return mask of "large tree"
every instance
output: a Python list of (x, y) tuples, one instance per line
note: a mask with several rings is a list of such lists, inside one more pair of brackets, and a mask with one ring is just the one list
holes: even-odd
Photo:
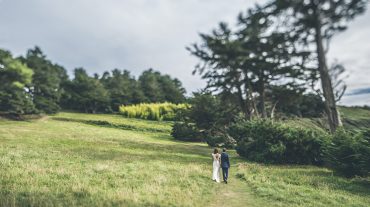
[(49, 60), (48, 60), (39, 47), (35, 47), (34, 49), (30, 49), (27, 53), (25, 58), (22, 57), (20, 58), (27, 66), (33, 70), (33, 79), (29, 89), (32, 94), (34, 103), (37, 109), (42, 112), (47, 113), (57, 113), (60, 109), (59, 102), (63, 92), (61, 85), (65, 82), (68, 78), (66, 71), (63, 67), (53, 63)]
[[(289, 39), (293, 38), (284, 33), (271, 29), (272, 22), (268, 19), (268, 15), (261, 8), (250, 10), (245, 14), (239, 15), (238, 29), (234, 32), (229, 29), (225, 23), (221, 23), (218, 29), (214, 30), (211, 34), (201, 34), (202, 43), (192, 45), (188, 50), (203, 62), (197, 66), (196, 70), (202, 74), (202, 78), (208, 80), (207, 88), (212, 88), (216, 91), (231, 93), (238, 97), (239, 103), (241, 109), (247, 118), (254, 116), (266, 118), (267, 116), (265, 99), (266, 95), (265, 91), (270, 85), (278, 83), (276, 81), (286, 77), (285, 85), (289, 82), (304, 78), (307, 71), (303, 64), (307, 57), (307, 53), (303, 51), (297, 52), (294, 42)], [(258, 101), (258, 108), (255, 99), (257, 94)]]
[(104, 73), (100, 80), (108, 91), (110, 95), (111, 101), (111, 106), (113, 110), (118, 111), (120, 105), (125, 105), (132, 104), (140, 102), (143, 98), (140, 91), (136, 80), (131, 76), (130, 72), (126, 70), (122, 71), (118, 69), (114, 69), (111, 73), (107, 72)]
[(74, 79), (68, 82), (65, 89), (68, 95), (64, 101), (63, 99), (63, 106), (68, 109), (79, 110), (88, 113), (106, 112), (110, 110), (110, 102), (109, 94), (101, 82), (97, 78), (91, 77), (87, 74), (86, 70), (82, 68), (77, 68), (74, 72)]
[(18, 60), (13, 58), (10, 52), (2, 50), (0, 50), (0, 111), (10, 114), (17, 115), (36, 113), (34, 105), (32, 101), (32, 96), (26, 91), (27, 86), (31, 84), (32, 80), (33, 71), (25, 65)]
[(325, 99), (326, 113), (328, 117), (329, 126), (331, 131), (334, 132), (340, 124), (340, 119), (337, 108), (335, 99), (335, 95), (333, 91), (333, 85), (331, 80), (327, 63), (326, 54), (329, 48), (330, 39), (337, 33), (345, 30), (349, 21), (354, 19), (355, 17), (364, 12), (367, 5), (368, 0), (303, 0), (275, 0), (270, 2), (266, 8), (272, 15), (281, 16), (285, 23), (287, 30), (290, 34), (294, 33), (295, 36), (299, 37), (302, 44), (307, 46), (314, 45), (317, 61), (317, 67), (319, 71), (323, 95)]
[(145, 97), (145, 102), (162, 102), (166, 101), (176, 103), (184, 102), (185, 98), (184, 94), (186, 92), (181, 83), (178, 79), (173, 79), (168, 75), (163, 75), (159, 72), (151, 69), (145, 71), (140, 75), (138, 80), (142, 91)]

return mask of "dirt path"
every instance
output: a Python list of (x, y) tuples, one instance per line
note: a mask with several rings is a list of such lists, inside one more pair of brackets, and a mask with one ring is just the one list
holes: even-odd
[(230, 171), (229, 184), (219, 183), (215, 183), (215, 190), (217, 187), (218, 191), (217, 195), (214, 199), (214, 202), (209, 205), (212, 207), (251, 207), (264, 206), (262, 199), (257, 201), (251, 193), (246, 183), (239, 179), (235, 177), (236, 172), (233, 172), (231, 168)]

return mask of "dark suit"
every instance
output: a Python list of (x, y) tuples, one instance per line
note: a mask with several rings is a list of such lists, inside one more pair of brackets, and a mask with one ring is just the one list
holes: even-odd
[(223, 179), (226, 183), (227, 182), (228, 176), (228, 170), (230, 167), (229, 156), (226, 152), (222, 152), (221, 155), (221, 165), (223, 177)]

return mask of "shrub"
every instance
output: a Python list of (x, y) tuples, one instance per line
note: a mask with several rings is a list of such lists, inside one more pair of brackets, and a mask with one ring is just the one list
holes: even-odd
[(329, 146), (326, 152), (326, 159), (330, 167), (331, 167), (337, 172), (347, 177), (360, 176), (368, 176), (370, 173), (370, 130), (354, 134), (354, 133), (343, 131), (345, 130), (341, 129), (334, 134), (332, 143)]
[(189, 108), (190, 106), (187, 104), (174, 104), (166, 102), (164, 103), (144, 103), (135, 105), (125, 106), (120, 106), (119, 109), (120, 114), (130, 118), (138, 118), (150, 120), (155, 120), (160, 121), (162, 120), (171, 121), (175, 120), (176, 116), (176, 113), (180, 113), (180, 112)]
[(267, 95), (271, 97), (272, 103), (277, 103), (276, 107), (276, 111), (284, 114), (285, 115), (292, 115), (302, 117), (321, 117), (324, 112), (323, 110), (325, 107), (324, 103), (322, 99), (318, 94), (310, 93), (304, 93), (305, 89), (301, 88), (290, 88), (286, 86), (272, 86), (270, 90)]
[(323, 161), (323, 151), (330, 140), (328, 134), (308, 129), (295, 128), (286, 126), (281, 123), (273, 123), (270, 121), (259, 120), (261, 121), (244, 121), (238, 122), (230, 126), (229, 133), (237, 142), (237, 147), (236, 147), (238, 154), (253, 161), (271, 163), (302, 164), (321, 164)]
[(194, 93), (194, 97), (190, 100), (191, 108), (184, 114), (185, 118), (184, 119), (188, 122), (195, 123), (198, 128), (204, 130), (209, 130), (213, 128), (227, 125), (237, 116), (238, 112), (237, 110), (231, 102), (231, 98), (222, 97), (219, 95), (215, 96), (210, 93), (206, 92), (204, 93)]
[(211, 129), (206, 131), (205, 134), (205, 140), (209, 146), (214, 147), (218, 147), (235, 148), (236, 144), (236, 142), (227, 132), (227, 131), (214, 128)]
[(183, 141), (202, 141), (202, 135), (199, 131), (195, 126), (194, 124), (193, 124), (177, 122), (173, 125), (171, 134), (175, 139)]

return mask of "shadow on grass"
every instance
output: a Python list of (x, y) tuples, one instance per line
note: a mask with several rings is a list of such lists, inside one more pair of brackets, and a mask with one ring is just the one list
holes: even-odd
[(99, 120), (89, 120), (79, 119), (69, 118), (57, 117), (53, 117), (52, 119), (57, 121), (72, 122), (81, 123), (95, 126), (111, 128), (126, 130), (140, 131), (145, 132), (169, 132), (169, 130), (163, 129), (150, 128), (146, 127), (141, 127), (143, 126), (138, 127), (131, 125), (122, 124), (112, 123), (107, 121)]

